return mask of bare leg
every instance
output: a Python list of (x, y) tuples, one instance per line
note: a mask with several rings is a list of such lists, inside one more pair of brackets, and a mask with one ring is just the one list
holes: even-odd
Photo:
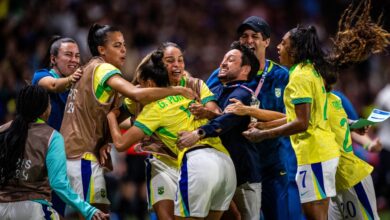
[(329, 198), (326, 198), (326, 199), (304, 203), (302, 205), (303, 211), (307, 219), (308, 220), (327, 220), (328, 214), (329, 202)]

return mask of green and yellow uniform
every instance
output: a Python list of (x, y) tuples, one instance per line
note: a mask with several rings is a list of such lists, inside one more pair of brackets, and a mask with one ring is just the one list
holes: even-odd
[(296, 120), (295, 105), (306, 103), (310, 103), (310, 116), (308, 129), (304, 132), (296, 134), (290, 136), (291, 142), (297, 157), (298, 166), (303, 165), (327, 161), (340, 156), (339, 147), (335, 140), (335, 136), (330, 127), (327, 112), (327, 95), (322, 77), (315, 69), (312, 63), (309, 61), (297, 64), (292, 67), (289, 72), (290, 76), (289, 81), (284, 93), (284, 101), (286, 108), (287, 123)]
[(109, 102), (115, 93), (112, 88), (108, 85), (106, 83), (109, 78), (117, 74), (122, 75), (120, 70), (111, 64), (107, 63), (103, 63), (96, 67), (93, 78), (93, 90), (96, 97), (99, 101), (100, 103), (104, 103)]
[[(188, 109), (193, 100), (188, 99), (180, 95), (175, 96), (169, 96), (163, 99), (147, 104), (137, 118), (134, 125), (141, 129), (147, 135), (151, 136), (154, 132), (166, 146), (174, 153), (178, 156), (178, 162), (182, 160), (184, 154), (188, 149), (179, 150), (176, 146), (176, 142), (178, 138), (178, 131), (192, 131), (205, 124), (209, 121), (206, 119), (195, 119)], [(196, 145), (208, 145), (216, 149), (229, 155), (228, 152), (222, 144), (220, 138), (217, 137), (213, 138), (206, 138), (199, 141)]]
[(342, 105), (341, 99), (333, 93), (328, 93), (329, 111), (329, 119), (331, 126), (332, 131), (336, 134), (336, 141), (339, 145), (341, 154), (336, 174), (336, 190), (339, 191), (348, 189), (352, 187), (358, 183), (366, 177), (373, 171), (373, 167), (368, 164), (356, 156), (353, 151), (352, 143), (348, 121), (347, 115)]

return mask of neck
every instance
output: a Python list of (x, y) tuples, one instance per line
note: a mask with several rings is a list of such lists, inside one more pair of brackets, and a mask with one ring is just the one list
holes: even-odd
[(260, 55), (256, 57), (258, 58), (260, 65), (260, 69), (258, 70), (264, 70), (266, 62), (265, 55), (264, 53), (264, 55), (260, 54)]
[(64, 77), (64, 75), (60, 72), (62, 71), (58, 71), (60, 70), (56, 67), (58, 66), (55, 66), (51, 69), (53, 69), (55, 73), (59, 75), (60, 77)]

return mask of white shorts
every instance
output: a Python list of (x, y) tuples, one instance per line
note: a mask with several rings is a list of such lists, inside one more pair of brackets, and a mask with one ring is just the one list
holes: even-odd
[(239, 211), (240, 211), (241, 217), (244, 220), (259, 220), (260, 218), (261, 200), (261, 195), (262, 187), (261, 183), (244, 183), (237, 187), (233, 199), (236, 204)]
[(178, 178), (179, 176), (179, 171), (174, 167), (172, 167), (161, 161), (152, 156), (146, 159), (146, 179), (148, 200), (149, 208), (151, 208), (156, 203), (162, 200), (170, 200), (174, 201), (175, 199)]
[(195, 149), (185, 154), (181, 166), (177, 192), (175, 202), (175, 215), (182, 217), (198, 217), (203, 218), (207, 216), (210, 210), (215, 211), (224, 211), (228, 209), (236, 188), (236, 176), (233, 162), (229, 156), (213, 148), (203, 148), (199, 149)]
[(298, 186), (300, 197), (301, 203), (305, 203), (324, 199), (328, 197), (332, 197), (336, 195), (335, 176), (338, 164), (339, 158), (335, 158), (324, 162), (298, 166), (297, 171), (296, 178), (296, 182)]
[(353, 187), (338, 193), (335, 197), (331, 198), (330, 205), (329, 203), (328, 218), (330, 220), (346, 219), (357, 220), (373, 219), (378, 220), (379, 218), (377, 211), (375, 192), (371, 176), (371, 174), (364, 179)]
[(94, 204), (111, 204), (107, 197), (106, 183), (104, 178), (103, 169), (97, 161), (96, 157), (90, 153), (85, 153), (82, 159), (71, 160), (67, 159), (67, 174), (71, 185), (75, 192), (84, 200), (89, 203)]
[(20, 201), (18, 202), (0, 203), (0, 219), (5, 220), (27, 220), (25, 219), (34, 220), (38, 220), (47, 219), (58, 220), (60, 219), (58, 214), (52, 207), (33, 201)]

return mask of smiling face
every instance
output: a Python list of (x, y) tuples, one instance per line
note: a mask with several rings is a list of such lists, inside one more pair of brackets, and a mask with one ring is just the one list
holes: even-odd
[(80, 53), (77, 44), (69, 42), (64, 42), (66, 43), (61, 43), (60, 47), (59, 47), (57, 56), (51, 55), (51, 63), (53, 63), (53, 69), (58, 73), (63, 75), (64, 76), (68, 76), (72, 74), (80, 65)]
[(241, 35), (239, 39), (240, 43), (247, 46), (251, 49), (252, 49), (258, 59), (265, 56), (265, 52), (267, 47), (268, 47), (270, 42), (270, 38), (266, 39), (265, 40), (260, 32), (256, 32), (250, 29), (246, 29)]
[(294, 61), (291, 55), (292, 55), (291, 43), (290, 36), (290, 32), (287, 32), (284, 36), (282, 40), (277, 47), (279, 56), (279, 63), (289, 68), (294, 64)]
[(162, 58), (167, 70), (170, 83), (172, 86), (178, 85), (184, 73), (185, 66), (183, 54), (182, 54), (181, 50), (173, 46), (168, 46), (164, 51), (163, 58)]
[(242, 61), (242, 52), (236, 49), (233, 49), (226, 53), (220, 65), (220, 70), (218, 74), (218, 77), (222, 83), (226, 83), (231, 81), (238, 80), (239, 77), (242, 70), (242, 65), (241, 67)]
[(126, 54), (126, 44), (125, 44), (123, 36), (121, 32), (115, 31), (117, 32), (108, 32), (107, 35), (106, 41), (104, 45), (105, 46), (98, 46), (99, 53), (104, 60), (109, 63), (120, 69), (121, 68), (122, 68), (125, 62)]

